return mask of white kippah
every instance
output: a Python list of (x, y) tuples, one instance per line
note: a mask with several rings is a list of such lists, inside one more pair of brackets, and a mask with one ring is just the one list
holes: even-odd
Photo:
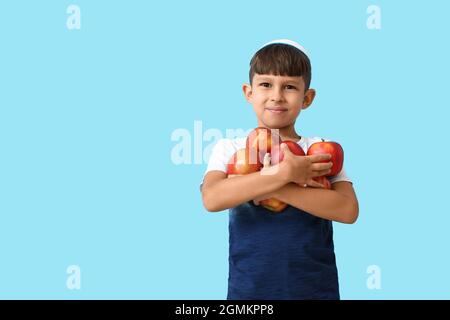
[(288, 39), (278, 39), (269, 42), (265, 44), (261, 47), (258, 50), (258, 51), (268, 45), (277, 43), (290, 45), (295, 47), (301, 51), (307, 56), (308, 56), (307, 52), (306, 52), (305, 48), (296, 42)]

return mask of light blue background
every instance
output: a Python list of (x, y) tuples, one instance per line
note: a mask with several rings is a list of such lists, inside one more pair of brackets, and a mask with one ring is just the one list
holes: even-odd
[[(267, 41), (286, 37), (303, 43), (310, 54), (313, 67), (312, 86), (318, 94), (313, 106), (301, 114), (296, 126), (300, 135), (325, 137), (341, 142), (346, 152), (345, 167), (354, 184), (360, 202), (360, 218), (354, 226), (335, 223), (335, 241), (342, 299), (450, 299), (449, 218), (448, 200), (449, 75), (448, 15), (450, 4), (446, 1), (248, 1), (232, 3), (228, 1), (3, 1), (0, 5), (0, 244), (0, 298), (113, 299), (225, 299), (228, 273), (228, 213), (207, 213), (203, 207), (198, 187), (207, 163), (175, 166), (171, 161), (172, 131), (183, 127), (193, 133), (194, 121), (202, 121), (203, 129), (255, 128), (256, 120), (240, 89), (248, 79), (248, 63), (255, 50)], [(66, 289), (66, 268), (73, 264), (81, 267), (81, 291)], [(382, 30), (368, 30), (366, 8), (372, 3), (381, 7)], [(66, 29), (66, 8), (73, 3), (81, 8), (81, 30)], [(381, 267), (381, 290), (368, 290), (366, 268), (372, 264)]]

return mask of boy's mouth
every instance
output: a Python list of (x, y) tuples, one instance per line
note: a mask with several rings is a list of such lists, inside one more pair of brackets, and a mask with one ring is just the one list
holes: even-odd
[(268, 111), (274, 114), (280, 114), (287, 111), (287, 109), (286, 108), (278, 107), (266, 107), (268, 108), (264, 108)]

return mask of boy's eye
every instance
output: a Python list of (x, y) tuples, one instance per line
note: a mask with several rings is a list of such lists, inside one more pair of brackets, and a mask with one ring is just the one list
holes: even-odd
[[(286, 85), (286, 88), (291, 89), (296, 89), (296, 87), (291, 85)], [(268, 83), (261, 83), (260, 86), (262, 86), (267, 87), (271, 85)]]

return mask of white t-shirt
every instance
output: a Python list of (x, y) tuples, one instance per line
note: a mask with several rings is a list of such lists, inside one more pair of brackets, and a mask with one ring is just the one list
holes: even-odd
[[(221, 171), (227, 173), (227, 165), (231, 157), (237, 150), (242, 149), (246, 147), (246, 137), (241, 138), (231, 139), (220, 139), (213, 148), (210, 157), (207, 168), (203, 176), (202, 181), (200, 185), (200, 190), (203, 183), (203, 179), (208, 172), (216, 170)], [(309, 147), (314, 143), (322, 141), (330, 141), (330, 140), (319, 138), (321, 137), (301, 137), (301, 139), (297, 142), (302, 148), (306, 154)], [(352, 182), (345, 172), (343, 167), (341, 171), (337, 175), (328, 177), (331, 184), (340, 181), (345, 181)]]

